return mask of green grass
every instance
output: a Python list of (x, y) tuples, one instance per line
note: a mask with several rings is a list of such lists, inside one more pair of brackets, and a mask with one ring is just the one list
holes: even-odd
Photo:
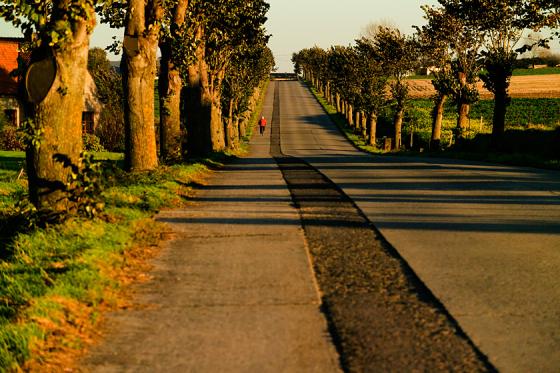
[(354, 133), (348, 125), (346, 118), (342, 114), (338, 113), (335, 107), (327, 102), (324, 98), (315, 88), (308, 84), (309, 88), (322, 107), (339, 129), (349, 140), (352, 143), (358, 148), (364, 151), (371, 153), (381, 153), (379, 150), (372, 146), (367, 144), (365, 140), (359, 135)]
[[(121, 285), (113, 274), (123, 270), (127, 266), (125, 258), (138, 247), (146, 247), (157, 243), (163, 230), (161, 226), (153, 222), (152, 216), (162, 208), (179, 206), (186, 199), (193, 185), (212, 168), (218, 167), (232, 155), (215, 154), (208, 158), (193, 160), (192, 163), (161, 168), (149, 173), (128, 174), (121, 171), (113, 171), (101, 198), (106, 205), (104, 217), (91, 220), (74, 217), (59, 225), (28, 229), (27, 222), (17, 204), (25, 198), (26, 180), (14, 181), (18, 173), (9, 163), (22, 161), (22, 153), (2, 152), (0, 156), (0, 176), (0, 371), (21, 369), (26, 362), (49, 359), (39, 352), (59, 347), (44, 348), (55, 340), (61, 343), (81, 344), (79, 328), (81, 324), (94, 325), (101, 305), (105, 307), (116, 304), (114, 292)], [(121, 155), (101, 154), (100, 159), (119, 160)], [(86, 318), (73, 326), (72, 319)]]
[[(0, 169), (0, 230), (0, 371), (16, 369), (32, 357), (37, 358), (35, 351), (49, 340), (71, 335), (72, 327), (64, 317), (80, 317), (71, 313), (73, 308), (88, 310), (84, 323), (94, 323), (95, 311), (100, 305), (115, 303), (110, 290), (119, 288), (119, 281), (111, 275), (125, 266), (124, 258), (126, 253), (134, 250), (138, 244), (147, 245), (156, 244), (162, 228), (152, 221), (152, 215), (161, 208), (179, 206), (188, 193), (193, 182), (224, 160), (225, 156), (216, 156), (190, 164), (163, 167), (153, 172), (129, 175), (121, 172), (114, 176), (103, 193), (102, 199), (106, 205), (105, 218), (90, 220), (75, 217), (59, 225), (26, 230), (25, 221), (16, 205), (25, 195), (25, 181), (13, 182), (16, 171)], [(0, 156), (1, 161), (11, 157), (5, 153)]]
[[(511, 102), (506, 117), (506, 125), (507, 129), (536, 129), (551, 130), (560, 125), (560, 99), (556, 98), (538, 98), (534, 99), (518, 98), (514, 98)], [(470, 117), (471, 118), (468, 136), (473, 136), (479, 133), (490, 133), (491, 129), (493, 110), (494, 104), (492, 100), (481, 100), (471, 106)], [(431, 113), (433, 106), (432, 100), (428, 99), (415, 99), (411, 101), (412, 111), (417, 119), (417, 126), (416, 131), (421, 132), (431, 132)], [(455, 105), (452, 101), (448, 101), (445, 106), (443, 126), (444, 137), (449, 137), (456, 126), (456, 119), (457, 117)]]
[[(508, 114), (507, 121), (509, 130), (519, 131), (528, 138), (535, 139), (545, 137), (549, 140), (554, 138), (555, 134), (554, 130), (560, 126), (560, 99), (513, 99)], [(555, 159), (554, 155), (547, 154), (546, 149), (538, 149), (542, 152), (514, 152), (504, 153), (488, 151), (460, 151), (450, 148), (442, 152), (416, 151), (403, 150), (392, 154), (431, 157), (441, 157), (474, 160), (513, 165), (537, 167), (551, 169), (560, 169), (560, 159)], [(333, 121), (347, 138), (358, 148), (366, 152), (374, 154), (384, 154), (381, 150), (368, 146), (362, 137), (353, 133), (345, 118), (312, 87), (308, 84), (311, 91)], [(412, 107), (411, 111), (416, 120), (414, 130), (424, 144), (428, 145), (431, 135), (431, 113), (433, 102), (428, 99), (416, 99), (411, 102)], [(474, 105), (471, 110), (471, 118), (482, 117), (482, 121), (478, 120), (471, 120), (471, 129), (466, 134), (468, 138), (474, 139), (477, 134), (491, 134), (491, 120), (493, 105), (492, 100), (483, 100)], [(453, 129), (456, 125), (456, 116), (452, 102), (447, 102), (445, 110), (442, 137), (442, 145), (448, 145)], [(382, 126), (386, 126), (390, 121), (390, 112), (381, 114), (378, 119)], [(410, 125), (404, 124), (403, 141), (406, 142), (406, 132), (410, 130)], [(378, 134), (381, 127), (378, 122)], [(472, 146), (477, 146), (475, 139)]]
[[(216, 153), (206, 158), (191, 159), (189, 163), (163, 167), (151, 172), (128, 174), (118, 168), (123, 158), (123, 154), (103, 152), (94, 154), (97, 160), (106, 161), (105, 187), (100, 199), (105, 205), (103, 214), (92, 220), (74, 216), (59, 225), (33, 226), (27, 198), (27, 179), (18, 176), (25, 160), (24, 152), (0, 151), (0, 371), (42, 370), (47, 363), (51, 371), (62, 370), (62, 366), (57, 366), (57, 354), (74, 354), (83, 349), (94, 332), (102, 310), (119, 306), (122, 284), (130, 282), (131, 273), (142, 271), (142, 258), (147, 248), (157, 245), (166, 229), (152, 218), (159, 209), (177, 207), (189, 199), (193, 188), (213, 169), (222, 165), (236, 155), (228, 152)], [(265, 85), (249, 126), (256, 121), (262, 107), (266, 90)]]
[(533, 69), (515, 69), (513, 72), (513, 76), (524, 76), (539, 75), (560, 74), (560, 68), (556, 67), (547, 67), (549, 68)]

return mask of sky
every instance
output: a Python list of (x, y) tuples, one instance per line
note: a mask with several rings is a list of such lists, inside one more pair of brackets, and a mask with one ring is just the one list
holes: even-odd
[(267, 30), (272, 36), (269, 44), (275, 56), (276, 62), (280, 72), (290, 72), (294, 70), (290, 60), (292, 53), (316, 45), (326, 49), (333, 45), (348, 45), (358, 38), (366, 26), (371, 23), (390, 22), (406, 33), (413, 33), (412, 25), (424, 25), (423, 12), (419, 7), (425, 4), (434, 5), (438, 2), (434, 0), (425, 0), (419, 1), (409, 0), (274, 0), (268, 0), (271, 6), (268, 15), (269, 19), (265, 26)]
[[(266, 25), (267, 33), (272, 35), (269, 44), (274, 54), (279, 72), (293, 72), (293, 67), (290, 60), (293, 53), (305, 48), (309, 48), (316, 45), (326, 49), (333, 45), (348, 45), (358, 38), (366, 26), (371, 23), (388, 22), (396, 26), (405, 33), (413, 33), (412, 25), (424, 25), (423, 12), (420, 5), (436, 5), (438, 0), (294, 0), (269, 0), (270, 8)], [(91, 40), (91, 46), (104, 47), (112, 43), (112, 36), (122, 37), (122, 30), (112, 30), (105, 25), (97, 25)], [(0, 36), (20, 36), (19, 32), (0, 20)], [(119, 60), (120, 57), (112, 55), (110, 60)]]

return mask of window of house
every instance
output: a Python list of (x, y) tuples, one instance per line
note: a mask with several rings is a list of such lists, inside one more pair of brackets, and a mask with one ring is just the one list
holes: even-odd
[(86, 134), (93, 134), (94, 130), (94, 112), (92, 112), (86, 111), (82, 113), (82, 121), (83, 133)]
[(17, 127), (18, 125), (18, 120), (17, 122), (18, 117), (17, 114), (17, 110), (13, 109), (6, 109), (8, 110), (4, 110), (4, 114), (8, 123), (9, 123), (13, 126)]

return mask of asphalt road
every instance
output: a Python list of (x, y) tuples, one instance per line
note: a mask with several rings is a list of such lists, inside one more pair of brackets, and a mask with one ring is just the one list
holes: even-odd
[(282, 150), (285, 154), (299, 157), (311, 164), (343, 189), (408, 263), (419, 277), (447, 309), (475, 344), (501, 372), (558, 372), (560, 365), (560, 173), (463, 161), (394, 157), (375, 157), (357, 151), (340, 133), (305, 87), (299, 82), (279, 82)]

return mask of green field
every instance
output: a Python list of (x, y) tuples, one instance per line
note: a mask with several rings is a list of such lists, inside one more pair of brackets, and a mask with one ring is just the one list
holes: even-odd
[(513, 72), (513, 76), (523, 76), (538, 75), (559, 74), (560, 74), (560, 68), (558, 67), (547, 67), (549, 68), (533, 69), (515, 69)]
[[(507, 129), (547, 129), (552, 130), (560, 125), (560, 99), (556, 98), (552, 99), (538, 98), (540, 99), (522, 99), (514, 98), (508, 108), (506, 119), (506, 123)], [(474, 135), (478, 133), (491, 133), (493, 109), (494, 104), (492, 100), (481, 100), (472, 106), (470, 113), (470, 123), (469, 134)], [(431, 132), (431, 123), (432, 125), (431, 113), (433, 106), (433, 102), (429, 99), (414, 99), (411, 103), (411, 116), (415, 118), (414, 122), (416, 132)], [(457, 116), (454, 102), (448, 101), (445, 106), (444, 123), (444, 136), (451, 137), (451, 132), (456, 126), (456, 120)]]

